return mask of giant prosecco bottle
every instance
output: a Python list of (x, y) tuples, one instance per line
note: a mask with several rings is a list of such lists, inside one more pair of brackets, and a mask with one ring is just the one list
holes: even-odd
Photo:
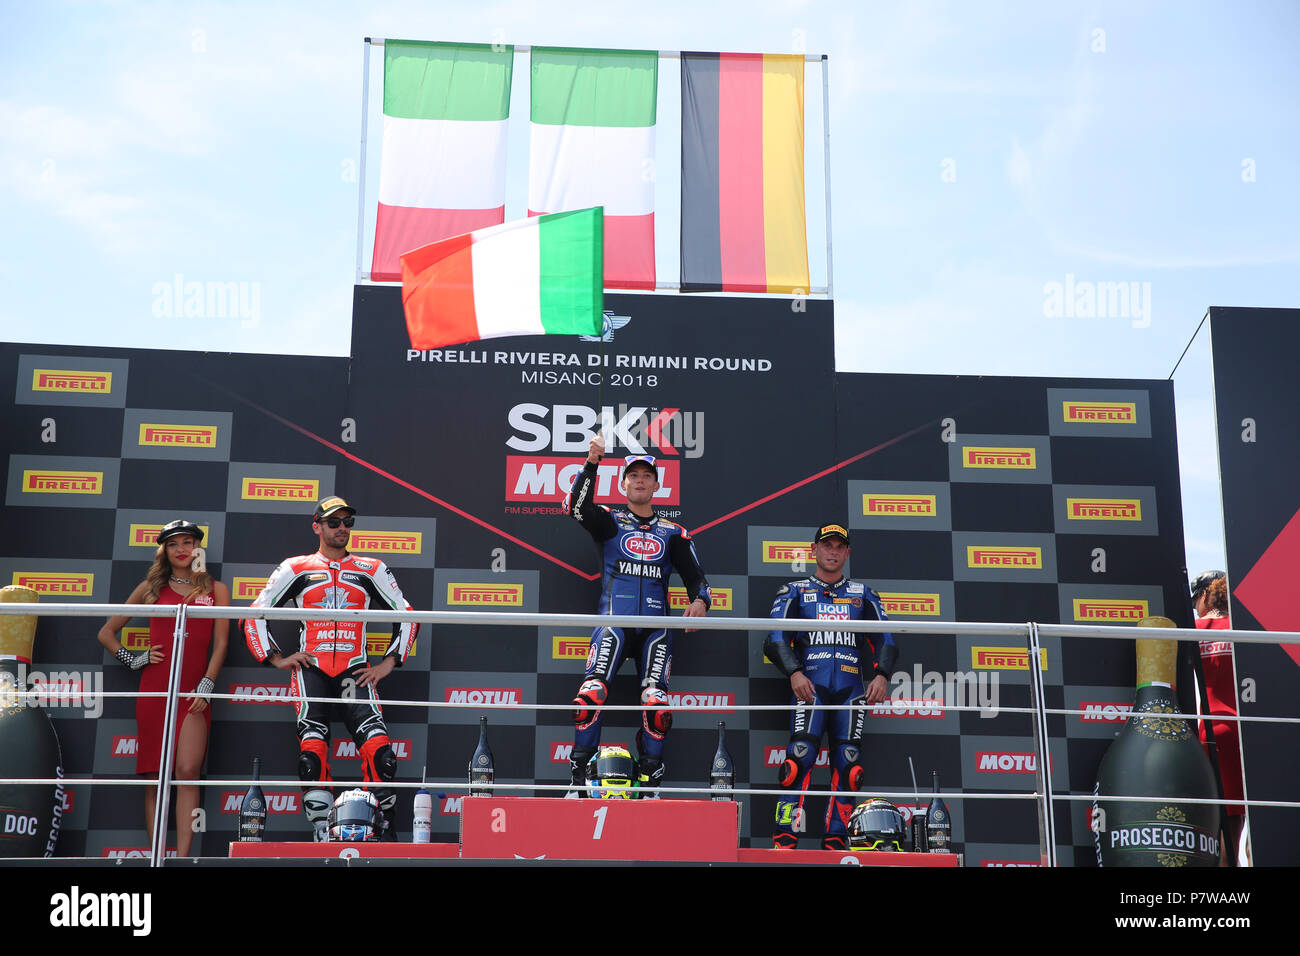
[[(37, 621), (36, 615), (4, 616), (0, 616), (0, 779), (63, 778), (60, 742), (46, 710), (26, 695)], [(62, 785), (0, 784), (0, 857), (53, 857), (62, 819), (64, 797)], [(37, 603), (38, 593), (26, 587), (10, 586), (0, 588), (0, 603)]]
[[(1174, 684), (1177, 649), (1176, 640), (1137, 639), (1137, 691), (1132, 713), (1101, 761), (1094, 793), (1093, 832), (1099, 865), (1110, 867), (1140, 866), (1147, 867), (1217, 866), (1219, 861), (1219, 809), (1218, 805), (1185, 803), (1184, 799), (1214, 799), (1217, 794), (1212, 769), (1189, 719), (1178, 714)], [(1139, 627), (1174, 628), (1176, 624), (1165, 617), (1148, 617), (1139, 622)], [(1117, 796), (1162, 797), (1159, 802), (1131, 802), (1106, 799)]]

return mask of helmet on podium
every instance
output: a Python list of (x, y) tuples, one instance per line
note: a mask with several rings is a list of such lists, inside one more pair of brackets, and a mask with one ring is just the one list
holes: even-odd
[(859, 804), (852, 812), (847, 827), (850, 850), (903, 851), (904, 825), (901, 812), (890, 802), (878, 798), (873, 798)]
[(628, 799), (636, 797), (635, 782), (637, 778), (636, 765), (629, 751), (622, 746), (602, 746), (587, 765), (587, 780), (590, 797), (601, 799)]
[(382, 820), (377, 798), (367, 790), (357, 788), (346, 791), (337, 798), (328, 813), (327, 824), (330, 841), (367, 841), (376, 839), (382, 827)]

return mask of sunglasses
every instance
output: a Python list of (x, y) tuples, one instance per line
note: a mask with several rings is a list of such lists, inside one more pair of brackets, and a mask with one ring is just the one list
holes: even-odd
[(319, 519), (319, 523), (327, 525), (330, 529), (336, 529), (341, 525), (347, 528), (352, 528), (355, 523), (355, 516), (349, 516), (344, 518), (340, 518), (332, 517)]
[(629, 466), (635, 463), (644, 463), (652, 467), (655, 467), (655, 457), (646, 455), (633, 455), (625, 457), (625, 466)]

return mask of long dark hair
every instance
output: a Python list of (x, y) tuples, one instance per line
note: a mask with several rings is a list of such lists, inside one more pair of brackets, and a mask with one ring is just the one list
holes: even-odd
[[(162, 589), (169, 582), (172, 572), (171, 566), (166, 551), (166, 542), (158, 546), (154, 561), (146, 576), (147, 592), (144, 597), (144, 604), (153, 604), (157, 602)], [(192, 572), (190, 581), (195, 590), (191, 595), (212, 593), (212, 576), (206, 570), (202, 572)]]

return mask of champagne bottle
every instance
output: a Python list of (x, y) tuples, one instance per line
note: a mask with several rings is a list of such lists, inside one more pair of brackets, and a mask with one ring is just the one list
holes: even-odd
[[(1219, 806), (1182, 803), (1179, 798), (1215, 799), (1217, 791), (1212, 769), (1190, 722), (1177, 709), (1175, 689), (1177, 642), (1173, 640), (1137, 639), (1137, 689), (1132, 714), (1103, 757), (1097, 775), (1094, 796), (1092, 828), (1099, 866), (1217, 866), (1219, 861)], [(1168, 617), (1146, 617), (1138, 627), (1177, 627)], [(1107, 799), (1116, 796), (1163, 797), (1161, 802), (1132, 802)]]
[(427, 844), (431, 842), (432, 807), (432, 797), (429, 790), (423, 787), (416, 791), (414, 802), (413, 831), (413, 842), (417, 844)]
[(946, 802), (942, 799), (937, 771), (933, 771), (933, 796), (926, 813), (926, 844), (927, 852), (938, 853), (951, 853), (951, 821)]
[(487, 741), (487, 716), (481, 716), (479, 741), (469, 764), (469, 796), (491, 796), (493, 792), (490, 786), (494, 781), (494, 768), (493, 757)]
[(241, 804), (239, 819), (239, 842), (262, 842), (266, 826), (267, 806), (263, 791), (258, 782), (260, 778), (260, 757), (253, 757), (253, 782), (246, 793)]
[(718, 725), (718, 743), (712, 763), (710, 778), (711, 799), (717, 801), (734, 799), (731, 793), (734, 787), (735, 775), (734, 763), (725, 745), (725, 722), (720, 721)]
[[(45, 708), (38, 705), (41, 698), (28, 696), (28, 678), (37, 623), (36, 615), (0, 616), (0, 779), (63, 778), (61, 750), (58, 736)], [(62, 823), (64, 793), (62, 785), (0, 784), (0, 857), (53, 857)], [(10, 585), (0, 589), (0, 603), (36, 603), (40, 596), (30, 588)]]

